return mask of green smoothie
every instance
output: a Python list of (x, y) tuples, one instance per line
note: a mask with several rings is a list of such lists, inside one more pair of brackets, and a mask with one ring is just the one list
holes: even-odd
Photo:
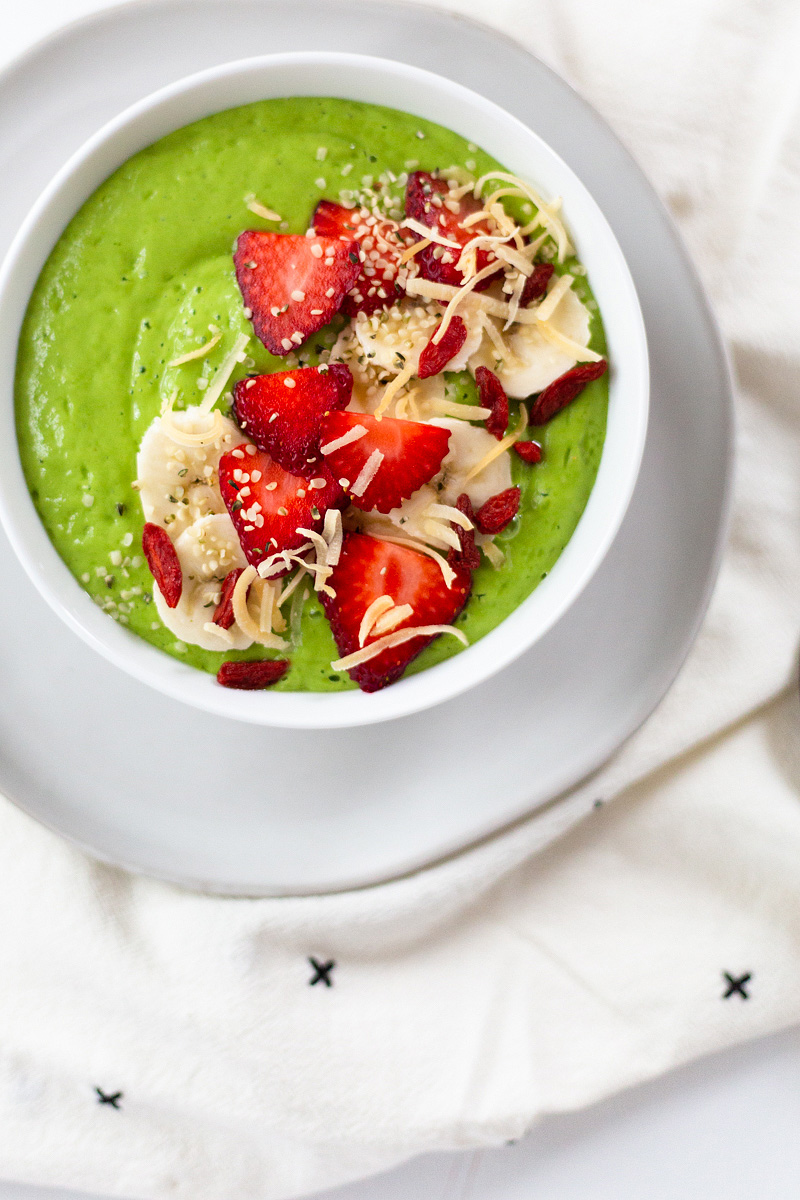
[[(179, 389), (178, 408), (201, 402), (203, 381), (210, 380), (240, 333), (251, 334), (230, 257), (235, 238), (244, 228), (278, 228), (247, 210), (245, 197), (252, 194), (284, 218), (280, 232), (304, 233), (317, 202), (371, 177), (459, 165), (478, 175), (500, 165), (486, 153), (436, 124), (393, 110), (338, 99), (294, 98), (265, 101), (222, 112), (179, 130), (130, 159), (94, 193), (66, 228), (45, 266), (31, 298), (20, 341), (16, 383), (17, 426), (23, 469), (39, 515), (60, 556), (98, 605), (140, 637), (196, 668), (215, 673), (224, 659), (273, 657), (258, 645), (245, 652), (211, 652), (179, 642), (159, 620), (152, 599), (152, 580), (141, 554), (143, 518), (134, 482), (139, 441), (166, 398)], [(475, 574), (472, 597), (457, 623), (472, 644), (504, 619), (546, 577), (576, 527), (596, 477), (605, 435), (608, 389), (605, 375), (535, 435), (543, 444), (543, 461), (532, 468), (514, 458), (514, 482), (523, 490), (519, 515), (498, 539), (507, 559), (498, 570), (485, 561)], [(299, 643), (291, 650), (291, 669), (276, 686), (280, 690), (332, 691), (356, 686), (329, 666), (339, 655), (323, 612), (313, 593), (305, 605)], [(591, 349), (606, 352), (601, 320), (579, 265), (572, 259), (557, 267), (579, 275), (573, 289), (591, 311)], [(275, 358), (251, 335), (247, 361), (237, 368), (229, 384), (249, 373), (286, 369), (286, 360)], [(460, 651), (455, 638), (438, 638), (410, 665), (411, 674)], [(300, 363), (315, 363), (335, 339), (341, 318), (300, 350)], [(208, 341), (210, 324), (224, 333), (208, 357), (171, 368), (167, 363)], [(475, 403), (474, 383), (467, 372), (448, 376), (450, 399)]]

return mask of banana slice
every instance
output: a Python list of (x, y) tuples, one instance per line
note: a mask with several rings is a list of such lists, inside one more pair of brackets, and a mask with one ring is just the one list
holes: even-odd
[(353, 331), (359, 350), (369, 364), (396, 375), (409, 366), (416, 372), (418, 366), (420, 353), (429, 340), (440, 318), (437, 314), (407, 302), (401, 302), (382, 312), (367, 316), (359, 313), (353, 322)]
[[(160, 416), (152, 422), (143, 436), (137, 458), (137, 477), (145, 520), (165, 526), (173, 539), (204, 515), (226, 512), (218, 487), (218, 466), (221, 456), (242, 440), (242, 434), (230, 419), (221, 417), (221, 435), (215, 442), (207, 446), (181, 446), (164, 433)], [(208, 419), (200, 416), (197, 406), (171, 414), (177, 429), (191, 433), (207, 427)]]
[(382, 514), (375, 510), (364, 513), (358, 525), (365, 531), (380, 537), (381, 533), (400, 535), (428, 542), (429, 538), (425, 527), (426, 513), (429, 505), (437, 503), (439, 494), (433, 485), (426, 484), (400, 505), (386, 514)]
[(411, 382), (406, 392), (401, 394), (396, 401), (393, 415), (423, 422), (443, 413), (441, 405), (446, 400), (446, 386), (444, 377), (441, 373), (425, 379), (416, 379)]
[(497, 439), (483, 428), (457, 418), (434, 418), (428, 423), (448, 429), (451, 434), (448, 453), (442, 464), (442, 473), (436, 482), (438, 503), (455, 505), (460, 494), (466, 492), (476, 509), (492, 496), (512, 486), (510, 457), (508, 450), (498, 456), (476, 476), (465, 483), (466, 475), (498, 444)]
[[(565, 354), (548, 341), (535, 324), (517, 325), (511, 333), (502, 334), (502, 322), (494, 318), (485, 318), (491, 321), (509, 353), (497, 365), (499, 351), (496, 344), (486, 334), (478, 352), (472, 355), (469, 364), (473, 374), (479, 365), (487, 366), (496, 373), (507, 393), (511, 398), (522, 399), (541, 391), (576, 363), (576, 359)], [(558, 331), (583, 346), (588, 345), (590, 332), (590, 313), (572, 290), (567, 290), (548, 322)]]
[(153, 593), (158, 614), (167, 628), (180, 640), (207, 650), (246, 649), (252, 642), (234, 623), (228, 631), (205, 627), (213, 624), (213, 612), (220, 598), (222, 582), (229, 571), (247, 565), (232, 522), (225, 512), (201, 517), (181, 532), (174, 542), (183, 573), (183, 589), (179, 604), (173, 610), (167, 606), (155, 583)]

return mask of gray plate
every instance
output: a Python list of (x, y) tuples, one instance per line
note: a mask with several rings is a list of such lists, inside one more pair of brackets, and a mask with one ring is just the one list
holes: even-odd
[(665, 692), (685, 656), (706, 606), (718, 565), (731, 473), (732, 399), (725, 354), (705, 297), (671, 222), (646, 180), (599, 116), (550, 70), (510, 40), (475, 23), (430, 9), (357, 0), (151, 0), (99, 13), (49, 38), (0, 76), (0, 175), (15, 185), (5, 190), (0, 225), (0, 249), (4, 249), (40, 188), (84, 138), (132, 101), (185, 74), (237, 57), (294, 49), (340, 49), (402, 59), (475, 87), (526, 122), (557, 150), (590, 188), (612, 225), (633, 273), (647, 324), (652, 368), (652, 409), (643, 467), (630, 512), (601, 570), (567, 616), (517, 663), (471, 693), (423, 714), (369, 729), (326, 732), (277, 731), (229, 723), (170, 702), (110, 666), (63, 626), (34, 591), (3, 541), (0, 551), (0, 671), (7, 699), (0, 713), (0, 788), (27, 812), (105, 860), (202, 889), (237, 894), (312, 893), (382, 881), (454, 852), (534, 810), (594, 770), (639, 726)]

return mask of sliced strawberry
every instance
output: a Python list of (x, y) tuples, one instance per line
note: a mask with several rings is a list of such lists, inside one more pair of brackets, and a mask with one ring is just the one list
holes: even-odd
[[(395, 626), (397, 630), (412, 626), (451, 624), (466, 604), (471, 588), (471, 572), (463, 566), (454, 566), (456, 576), (450, 588), (445, 584), (439, 565), (429, 557), (407, 547), (382, 541), (364, 534), (346, 533), (339, 562), (328, 581), (336, 596), (321, 595), (323, 606), (330, 622), (339, 652), (344, 657), (360, 649), (359, 634), (367, 608), (380, 596), (390, 596), (397, 606), (410, 605), (414, 612)], [(418, 637), (386, 650), (367, 662), (350, 669), (349, 674), (364, 692), (376, 691), (396, 681), (410, 663), (434, 638)], [(372, 632), (365, 639), (366, 646), (384, 635)]]
[[(447, 181), (423, 171), (415, 171), (409, 178), (406, 191), (405, 204), (406, 215), (436, 231), (442, 236), (462, 247), (477, 236), (492, 233), (484, 219), (464, 228), (462, 222), (470, 215), (482, 209), (483, 204), (470, 193), (456, 201), (447, 202), (457, 207), (455, 212), (444, 202), (449, 192)], [(460, 250), (432, 244), (417, 254), (414, 259), (422, 278), (458, 287), (464, 283), (464, 276), (457, 266)], [(497, 259), (487, 249), (478, 249), (476, 256), (476, 265), (478, 272)], [(492, 275), (475, 287), (475, 291), (480, 291), (489, 286), (493, 279)], [(414, 233), (418, 241), (423, 235)]]
[(307, 367), (292, 371), (256, 376), (238, 382), (234, 387), (234, 415), (241, 428), (284, 469), (299, 474), (306, 474), (319, 460), (319, 434), (321, 417), (326, 411), (346, 408), (351, 396), (353, 380), (349, 367), (344, 364), (333, 364), (328, 368)]
[(503, 531), (519, 510), (521, 494), (519, 487), (511, 487), (487, 499), (474, 515), (474, 520), (479, 532), (488, 535), (493, 535)]
[[(263, 560), (279, 550), (294, 550), (309, 539), (298, 528), (320, 531), (328, 508), (339, 506), (344, 500), (342, 492), (324, 464), (315, 469), (318, 473), (308, 478), (287, 472), (262, 449), (251, 455), (247, 453), (245, 443), (222, 456), (219, 465), (220, 490), (248, 562), (256, 566)], [(244, 452), (241, 458), (236, 451)]]
[[(327, 413), (321, 420), (321, 451), (330, 470), (353, 504), (364, 510), (375, 509), (386, 514), (436, 475), (448, 450), (450, 431), (438, 426), (384, 417), (379, 420), (373, 416), (348, 411)], [(330, 447), (346, 435), (359, 432), (358, 427), (367, 431), (344, 445)], [(369, 481), (359, 478), (363, 470), (370, 475)]]
[(236, 275), (245, 306), (251, 310), (253, 327), (257, 335), (271, 353), (281, 356), (295, 350), (311, 335), (326, 325), (339, 310), (345, 296), (357, 279), (361, 268), (358, 243), (329, 238), (292, 235), (261, 231), (245, 231), (239, 236), (234, 257)]
[(342, 303), (342, 311), (351, 317), (361, 312), (368, 314), (391, 305), (404, 294), (397, 282), (400, 255), (407, 246), (413, 243), (413, 235), (388, 218), (377, 217), (364, 208), (348, 209), (329, 200), (321, 200), (315, 210), (311, 223), (317, 234), (325, 237), (358, 242), (364, 256), (358, 278)]
[(509, 409), (507, 396), (500, 380), (490, 369), (484, 366), (479, 366), (474, 374), (478, 390), (479, 406), (491, 409), (490, 416), (486, 418), (485, 429), (499, 440), (503, 438), (507, 429), (509, 418)]
[(526, 280), (520, 300), (520, 306), (525, 307), (534, 301), (540, 299), (545, 295), (547, 287), (554, 270), (553, 264), (545, 262), (537, 263), (532, 273)]
[(144, 525), (142, 541), (143, 552), (149, 568), (168, 608), (176, 608), (182, 595), (182, 571), (177, 552), (166, 530), (159, 525), (149, 522)]
[(418, 378), (427, 378), (438, 374), (462, 348), (467, 338), (467, 329), (462, 317), (454, 316), (450, 321), (442, 337), (438, 342), (433, 341), (441, 326), (441, 322), (436, 328), (429, 341), (420, 354), (418, 373)]

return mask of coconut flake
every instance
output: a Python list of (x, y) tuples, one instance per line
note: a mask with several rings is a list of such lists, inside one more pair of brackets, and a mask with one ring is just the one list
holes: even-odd
[(251, 616), (247, 604), (248, 591), (253, 583), (257, 578), (257, 572), (254, 566), (250, 565), (244, 569), (238, 579), (232, 595), (232, 604), (235, 621), (244, 634), (267, 648), (272, 649), (284, 650), (288, 648), (287, 643), (272, 633), (265, 633)]
[(329, 454), (360, 439), (367, 434), (367, 429), (362, 425), (356, 424), (346, 433), (340, 437), (332, 441), (320, 446), (320, 452), (324, 455)]
[(384, 455), (381, 451), (376, 449), (369, 456), (361, 469), (358, 476), (350, 488), (351, 493), (357, 497), (361, 497), (376, 475), (384, 459)]
[(194, 350), (177, 357), (169, 361), (167, 365), (170, 367), (176, 367), (184, 364), (190, 361), (205, 357), (219, 342), (222, 336), (222, 332), (214, 327), (210, 326), (210, 329), (213, 335), (206, 343)]
[(434, 242), (445, 247), (455, 249), (460, 251), (461, 247), (460, 243), (447, 238), (434, 229), (413, 218), (406, 218), (401, 224), (401, 228), (407, 228), (418, 234), (423, 238), (430, 242)]
[(408, 604), (403, 604), (392, 608), (388, 611), (375, 622), (372, 632), (377, 636), (388, 633), (403, 621), (412, 616), (413, 616), (414, 610), (412, 606)]
[(359, 627), (358, 640), (359, 646), (363, 647), (367, 638), (378, 620), (382, 616), (395, 606), (395, 602), (391, 596), (383, 594), (375, 599), (366, 610)]
[(451, 625), (429, 625), (416, 627), (408, 627), (386, 635), (367, 646), (345, 657), (332, 662), (331, 667), (335, 670), (349, 670), (366, 662), (384, 652), (417, 637), (432, 637), (441, 634), (449, 634), (455, 637), (466, 647), (469, 643), (462, 631)]
[(244, 361), (245, 355), (244, 351), (250, 341), (249, 335), (239, 333), (232, 348), (223, 360), (206, 392), (199, 410), (203, 414), (209, 413), (221, 395), (237, 364)]

